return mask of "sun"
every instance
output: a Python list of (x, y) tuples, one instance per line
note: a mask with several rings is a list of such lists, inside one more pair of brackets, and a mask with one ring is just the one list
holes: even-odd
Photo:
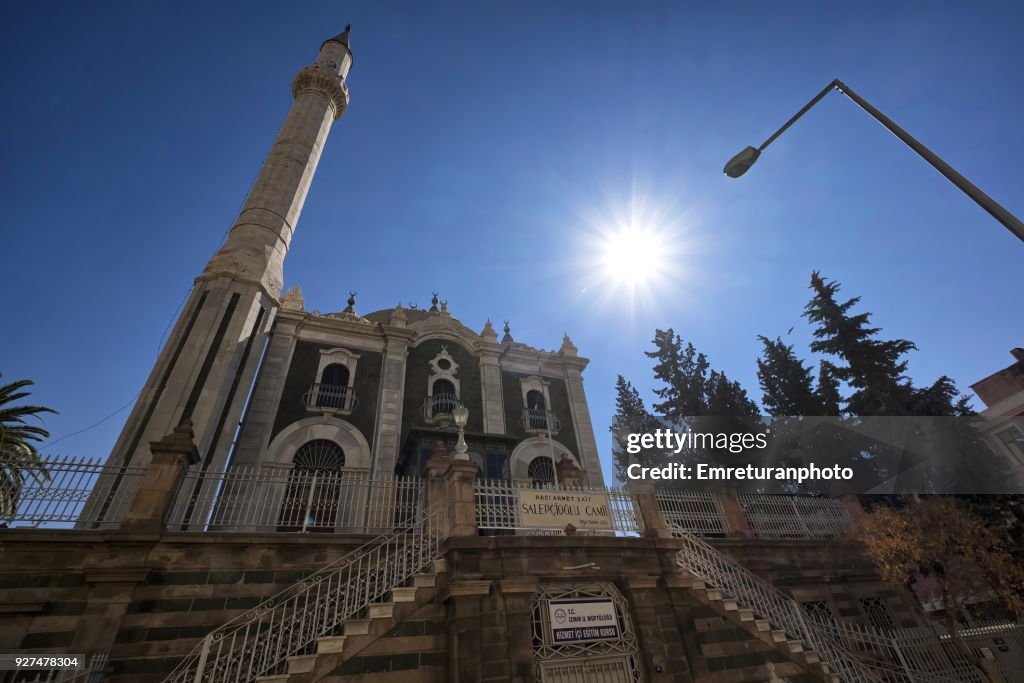
[(638, 192), (624, 200), (607, 199), (576, 209), (580, 220), (576, 259), (572, 262), (579, 275), (578, 297), (595, 311), (626, 313), (629, 317), (656, 312), (689, 299), (695, 265), (695, 254), (700, 249), (697, 226), (698, 219), (693, 208), (681, 208), (672, 202), (659, 202)]
[(604, 275), (614, 283), (631, 288), (650, 286), (666, 276), (666, 257), (670, 250), (663, 235), (655, 229), (632, 225), (624, 225), (616, 228), (602, 236), (600, 264)]

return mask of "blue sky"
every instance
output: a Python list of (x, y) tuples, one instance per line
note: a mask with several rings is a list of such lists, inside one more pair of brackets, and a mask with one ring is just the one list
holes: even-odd
[[(56, 438), (88, 426), (128, 403), (146, 379), (165, 331), (194, 278), (224, 237), (288, 107), (290, 79), (345, 22), (353, 23), (350, 110), (331, 133), (285, 266), (286, 283), (301, 282), (309, 310), (338, 311), (353, 288), (362, 313), (411, 301), (425, 305), (436, 288), (458, 318), (474, 329), (509, 318), (516, 340), (554, 350), (566, 330), (591, 363), (584, 376), (602, 458), (608, 459), (615, 374), (622, 373), (646, 391), (652, 383), (647, 350), (655, 328), (672, 326), (759, 398), (756, 380), (757, 334), (783, 335), (803, 351), (811, 333), (800, 317), (811, 271), (818, 268), (864, 302), (886, 334), (917, 341), (909, 372), (920, 383), (948, 373), (963, 387), (1011, 363), (1008, 349), (1024, 344), (1020, 301), (1024, 245), (840, 94), (831, 94), (769, 149), (748, 176), (733, 181), (720, 173), (725, 160), (747, 144), (757, 145), (832, 78), (844, 80), (1018, 216), (1024, 215), (1021, 51), (1019, 32), (1024, 6), (1014, 2), (654, 3), (21, 2), (7, 4), (0, 51), (5, 106), (0, 111), (0, 200), (4, 209), (2, 264), (9, 285), (1, 304), (0, 369), (5, 380), (34, 378), (34, 399), (61, 411), (45, 422)], [(593, 269), (595, 231), (608, 229), (633, 208), (675, 244), (664, 280), (632, 298)], [(128, 410), (46, 451), (105, 457)]]

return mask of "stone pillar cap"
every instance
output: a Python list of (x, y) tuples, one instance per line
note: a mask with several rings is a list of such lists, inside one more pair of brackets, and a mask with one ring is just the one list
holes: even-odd
[(161, 439), (150, 443), (150, 448), (153, 453), (179, 454), (185, 456), (188, 463), (193, 464), (199, 461), (199, 454), (194, 439), (193, 425), (189, 419), (179, 424), (172, 432)]

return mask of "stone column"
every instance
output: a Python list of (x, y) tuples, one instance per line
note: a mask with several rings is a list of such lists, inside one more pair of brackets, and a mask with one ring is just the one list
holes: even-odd
[(650, 575), (625, 577), (626, 593), (635, 615), (635, 624), (640, 643), (640, 653), (644, 660), (644, 667), (651, 676), (650, 680), (677, 683), (690, 683), (689, 668), (671, 605), (663, 589), (658, 587), (658, 576)]
[(755, 534), (744, 512), (736, 490), (732, 489), (720, 489), (714, 492), (722, 507), (727, 529), (729, 535), (744, 538), (754, 538)]
[(266, 448), (269, 443), (274, 421), (279, 409), (285, 380), (296, 345), (298, 328), (303, 318), (301, 310), (291, 309), (277, 314), (268, 346), (238, 438), (238, 444), (232, 460), (232, 465), (260, 465), (267, 457)]
[(671, 538), (672, 534), (665, 523), (653, 486), (645, 480), (631, 480), (628, 485), (627, 490), (632, 494), (635, 505), (643, 527), (643, 535), (648, 537), (661, 538)]
[(476, 536), (478, 532), (474, 491), (474, 485), (478, 469), (476, 464), (468, 460), (451, 460), (444, 474), (449, 504), (449, 514), (450, 536)]
[(563, 375), (570, 403), (570, 407), (580, 451), (578, 455), (584, 470), (587, 484), (591, 486), (604, 486), (604, 481), (598, 451), (581, 373), (587, 364), (587, 360), (576, 356), (575, 347), (563, 343), (563, 348), (558, 352), (562, 360)]
[(188, 466), (199, 461), (199, 456), (194, 440), (191, 422), (184, 422), (162, 440), (150, 443), (152, 456), (140, 485), (121, 525), (123, 529), (154, 531), (162, 530), (167, 513)]
[(481, 599), (489, 594), (491, 582), (483, 580), (457, 580), (449, 586), (449, 674), (451, 683), (477, 683), (482, 679), (481, 644)]
[(538, 583), (536, 577), (519, 577), (500, 580), (500, 590), (505, 600), (508, 641), (508, 652), (511, 674), (511, 683), (532, 683), (536, 681), (532, 639), (533, 620), (532, 609), (532, 599), (537, 589)]
[(482, 403), (484, 431), (489, 434), (506, 434), (502, 382), (499, 359), (501, 352), (501, 348), (497, 343), (497, 336), (488, 320), (487, 325), (481, 335), (483, 341), (480, 346), (480, 362)]
[(431, 507), (436, 504), (447, 499), (447, 484), (444, 476), (449, 464), (450, 460), (442, 443), (438, 442), (431, 456), (426, 463), (426, 475), (427, 479), (426, 490), (426, 506)]
[(397, 314), (401, 313), (402, 308), (396, 308), (396, 313), (392, 315), (390, 325), (384, 328), (386, 343), (382, 365), (378, 402), (378, 415), (377, 426), (374, 438), (374, 458), (373, 469), (375, 476), (384, 476), (394, 471), (399, 449), (405, 386), (406, 362), (409, 344), (415, 334), (396, 325), (397, 322), (404, 325), (403, 318)]
[(85, 581), (90, 587), (85, 610), (79, 623), (88, 624), (88, 628), (77, 628), (72, 644), (66, 649), (70, 652), (84, 654), (88, 657), (101, 653), (107, 653), (111, 650), (135, 588), (146, 580), (149, 569), (95, 569), (87, 572)]

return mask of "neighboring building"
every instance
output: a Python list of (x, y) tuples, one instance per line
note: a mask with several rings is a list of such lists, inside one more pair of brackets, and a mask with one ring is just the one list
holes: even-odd
[(1015, 348), (1010, 351), (1016, 362), (971, 385), (972, 389), (984, 403), (987, 408), (980, 413), (986, 420), (983, 432), (996, 453), (1010, 457), (1015, 463), (1024, 463), (1024, 348)]
[[(453, 317), (435, 293), (429, 310), (400, 306), (360, 316), (353, 296), (339, 313), (307, 312), (298, 287), (282, 295), (283, 262), (330, 126), (345, 112), (352, 55), (347, 31), (323, 43), (316, 62), (300, 71), (293, 84), (294, 103), (228, 239), (203, 270), (107, 463), (50, 459), (34, 471), (22, 464), (26, 482), (0, 536), (0, 653), (86, 655), (91, 669), (87, 677), (45, 673), (47, 681), (130, 683), (555, 683), (872, 683), (974, 680), (946, 644), (929, 630), (911, 592), (883, 582), (870, 562), (834, 539), (862, 511), (854, 500), (605, 487), (581, 377), (587, 363), (566, 336), (557, 351), (541, 351), (513, 340), (507, 323), (501, 340), (489, 320), (478, 334)], [(1003, 625), (968, 636), (976, 648), (1024, 648), (1020, 629)], [(22, 671), (8, 680), (42, 680)]]

